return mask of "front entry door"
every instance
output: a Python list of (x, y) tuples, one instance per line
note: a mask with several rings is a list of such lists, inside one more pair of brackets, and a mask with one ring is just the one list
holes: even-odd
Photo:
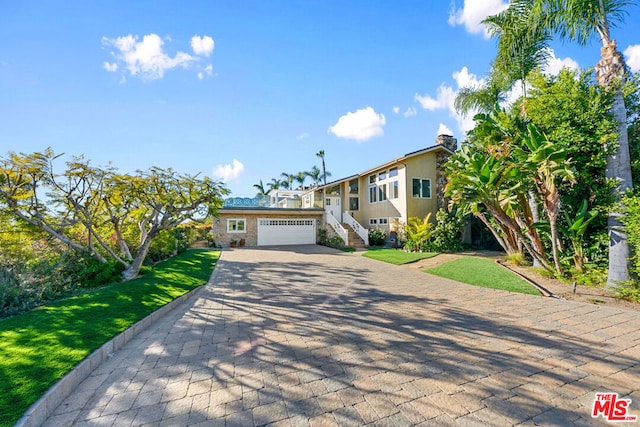
[(335, 218), (342, 224), (342, 214), (340, 202), (340, 197), (329, 197), (329, 196), (325, 198), (325, 211), (332, 213)]

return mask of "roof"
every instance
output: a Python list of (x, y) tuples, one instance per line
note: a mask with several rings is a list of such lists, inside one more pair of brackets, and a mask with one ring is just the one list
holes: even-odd
[(401, 162), (409, 158), (436, 151), (443, 150), (453, 154), (453, 152), (442, 144), (438, 144), (422, 149), (405, 154), (402, 156), (369, 169), (354, 175), (327, 183), (311, 189), (309, 190), (310, 192), (325, 188), (331, 187), (340, 183), (357, 178), (358, 177), (370, 174), (375, 171)]

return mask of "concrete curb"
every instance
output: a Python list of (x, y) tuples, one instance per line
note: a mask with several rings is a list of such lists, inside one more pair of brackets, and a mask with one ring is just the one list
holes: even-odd
[[(213, 282), (217, 270), (214, 265), (214, 270), (206, 283), (166, 304), (104, 344), (92, 353), (57, 382), (39, 399), (28, 409), (14, 427), (34, 427), (42, 425), (75, 388), (99, 366), (132, 339), (169, 312), (181, 305), (198, 296), (207, 285)], [(222, 258), (222, 251), (218, 263)]]

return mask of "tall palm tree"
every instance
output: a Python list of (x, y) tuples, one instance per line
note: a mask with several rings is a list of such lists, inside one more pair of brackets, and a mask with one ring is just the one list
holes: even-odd
[(321, 158), (322, 162), (322, 174), (323, 182), (326, 186), (327, 180), (326, 182), (327, 174), (325, 164), (325, 154), (324, 150), (320, 150), (316, 155), (317, 157)]
[[(633, 187), (627, 125), (627, 110), (622, 91), (623, 84), (627, 76), (627, 67), (623, 56), (618, 49), (615, 40), (611, 38), (610, 29), (623, 21), (627, 13), (626, 8), (634, 4), (634, 0), (534, 0), (536, 11), (546, 18), (546, 25), (562, 38), (585, 45), (597, 35), (602, 43), (600, 60), (596, 66), (596, 79), (599, 85), (614, 95), (611, 111), (618, 124), (617, 133), (618, 137), (615, 145), (608, 156), (605, 176), (615, 182), (614, 195), (620, 206), (624, 193)], [(618, 207), (611, 209), (608, 218), (608, 226), (610, 239), (609, 250), (609, 268), (606, 288), (610, 290), (622, 282), (629, 280), (629, 267), (630, 251), (624, 227), (620, 220), (623, 209)]]
[(522, 103), (521, 116), (526, 117), (526, 100), (527, 96), (526, 81), (530, 73), (546, 63), (549, 58), (549, 43), (551, 39), (549, 30), (543, 25), (539, 14), (532, 12), (532, 0), (512, 0), (508, 8), (498, 14), (488, 17), (483, 21), (487, 26), (489, 33), (494, 37), (498, 37), (498, 52), (493, 64), (492, 74), (505, 81), (508, 87), (519, 81), (522, 93)]

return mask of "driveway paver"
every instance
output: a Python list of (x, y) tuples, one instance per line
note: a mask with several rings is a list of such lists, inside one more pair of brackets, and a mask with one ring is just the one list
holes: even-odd
[(512, 425), (604, 425), (605, 419), (590, 417), (596, 391), (612, 391), (632, 400), (630, 413), (640, 415), (640, 312), (631, 311), (468, 286), (417, 271), (318, 246), (225, 250), (216, 268), (214, 279), (194, 300), (180, 306), (135, 338), (91, 374), (55, 412), (46, 425), (252, 426), (467, 425), (497, 426)]

